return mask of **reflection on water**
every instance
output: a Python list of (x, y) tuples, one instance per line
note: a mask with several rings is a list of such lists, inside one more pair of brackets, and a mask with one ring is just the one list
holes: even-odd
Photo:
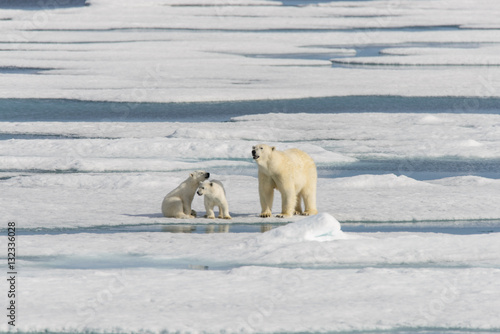
[(191, 233), (196, 230), (196, 227), (194, 226), (177, 225), (173, 225), (171, 226), (164, 226), (162, 229), (162, 231), (166, 232), (175, 233)]
[(274, 224), (245, 225), (221, 224), (195, 225), (167, 225), (162, 227), (162, 232), (177, 233), (205, 233), (209, 234), (214, 233), (263, 233), (268, 231), (279, 226), (285, 225), (287, 223), (278, 223)]
[(188, 269), (195, 270), (209, 270), (209, 266), (203, 265), (194, 265), (190, 264), (192, 265), (188, 265)]

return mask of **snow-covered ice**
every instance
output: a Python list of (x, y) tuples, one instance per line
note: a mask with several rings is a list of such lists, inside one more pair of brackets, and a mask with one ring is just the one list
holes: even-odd
[[(4, 72), (0, 86), (0, 98), (59, 98), (106, 101), (129, 101), (180, 102), (267, 99), (355, 95), (449, 96), (499, 97), (500, 92), (498, 57), (500, 37), (498, 30), (499, 4), (493, 1), (472, 2), (468, 1), (354, 1), (323, 3), (306, 6), (283, 6), (278, 1), (196, 1), (190, 2), (114, 0), (92, 0), (87, 7), (53, 9), (53, 4), (41, 5), (40, 11), (0, 10), (1, 47), (0, 73)], [(337, 64), (397, 65), (399, 69), (331, 66), (330, 58)], [(424, 70), (407, 65), (443, 65), (447, 68)], [(381, 53), (367, 58), (364, 51), (379, 48)]]
[[(496, 331), (500, 325), (497, 315), (499, 304), (499, 233), (467, 236), (456, 236), (445, 234), (407, 233), (349, 234), (338, 231), (338, 222), (329, 214), (321, 214), (260, 234), (219, 234), (199, 235), (162, 233), (78, 234), (27, 236), (23, 237), (23, 267), (21, 304), (23, 329), (31, 331), (42, 331), (48, 328), (59, 332), (86, 331), (115, 332), (169, 331), (190, 332), (299, 332), (422, 329), (430, 328), (436, 332), (449, 329)], [(320, 240), (326, 233), (331, 238)]]
[[(495, 166), (500, 158), (497, 115), (440, 114), (268, 114), (238, 117), (224, 123), (1, 122), (3, 133), (33, 137), (0, 141), (2, 218), (16, 222), (19, 232), (19, 328), (24, 331), (89, 332), (298, 332), (388, 330), (430, 328), (440, 332), (452, 328), (496, 331), (500, 326), (497, 315), (499, 295), (500, 233), (482, 233), (498, 229), (500, 184)], [(319, 215), (306, 218), (296, 217), (286, 220), (258, 218), (257, 169), (250, 156), (251, 145), (264, 140), (281, 148), (299, 147), (310, 153), (319, 167), (318, 196)], [(189, 221), (163, 218), (159, 206), (164, 195), (197, 169), (205, 169), (224, 183), (233, 218), (230, 222), (197, 218)], [(215, 230), (228, 230), (227, 224), (258, 224), (264, 231), (269, 223), (290, 223), (264, 233), (184, 234), (166, 232), (191, 230), (185, 223), (207, 225), (219, 223)], [(197, 196), (192, 205), (201, 217), (204, 212), (202, 199)], [(342, 226), (354, 231), (365, 225), (378, 233), (344, 232)], [(466, 230), (473, 227), (477, 234), (456, 235), (445, 232)], [(383, 168), (370, 174), (374, 160), (382, 164)], [(133, 232), (138, 225), (152, 232)], [(422, 233), (423, 228), (446, 233)], [(279, 210), (279, 193), (273, 210)]]
[[(0, 217), (17, 225), (17, 327), (0, 322), (0, 332), (123, 333), (283, 333), (342, 332), (481, 333), (500, 332), (500, 177), (499, 52), (500, 4), (495, 1), (323, 1), (205, 0), (174, 1), (92, 0), (85, 6), (58, 6), (58, 2), (38, 3), (36, 9), (0, 9), (0, 125)], [(311, 155), (318, 165), (318, 216), (259, 219), (257, 167), (251, 158), (251, 147), (261, 141), (283, 149), (298, 147)], [(163, 197), (195, 170), (205, 170), (224, 183), (233, 220), (205, 219), (202, 197), (196, 196), (192, 204), (199, 218), (187, 220), (163, 218), (160, 207)], [(215, 122), (201, 111), (230, 102), (231, 115), (218, 114)], [(350, 97), (336, 114), (338, 100), (322, 100), (322, 105), (309, 102), (318, 97)], [(286, 105), (261, 102), (281, 99), (302, 105), (299, 112), (287, 110)], [(143, 116), (144, 102), (158, 102), (150, 116)], [(382, 97), (389, 110), (373, 104), (364, 97)], [(279, 212), (281, 199), (277, 192), (273, 212)], [(422, 104), (398, 109), (403, 97), (406, 104)], [(5, 278), (0, 286), (2, 295), (8, 290)], [(192, 109), (194, 117), (177, 116)], [(1, 237), (0, 248), (6, 250), (6, 238)]]
[[(320, 179), (318, 186), (318, 206), (320, 211), (332, 213), (339, 221), (402, 221), (496, 219), (500, 217), (500, 208), (496, 203), (499, 195), (498, 164), (500, 160), (500, 115), (445, 114), (362, 114), (269, 114), (237, 117), (228, 123), (129, 123), (2, 122), (4, 133), (34, 135), (35, 139), (0, 140), (2, 180), (3, 216), (15, 219), (26, 228), (63, 227), (133, 224), (157, 224), (165, 221), (158, 213), (162, 197), (178, 185), (193, 170), (206, 170), (224, 183), (232, 212), (237, 222), (251, 222), (259, 211), (256, 167), (251, 158), (251, 146), (259, 142), (271, 143), (282, 149), (297, 147), (309, 153), (318, 164)], [(204, 212), (202, 199), (196, 197), (193, 203), (194, 210)], [(43, 139), (46, 134), (60, 139)]]

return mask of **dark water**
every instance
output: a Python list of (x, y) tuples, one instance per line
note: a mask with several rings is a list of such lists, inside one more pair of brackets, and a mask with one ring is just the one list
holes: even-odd
[(404, 175), (417, 180), (431, 180), (449, 177), (473, 175), (493, 179), (500, 179), (500, 159), (496, 158), (490, 159), (475, 159), (443, 157), (437, 158), (391, 158), (377, 160), (373, 159), (360, 159), (359, 161), (347, 164), (341, 164), (333, 166), (324, 166), (318, 165), (318, 175), (321, 177), (348, 177), (365, 174), (380, 175), (391, 173), (399, 176)]
[(0, 99), (0, 121), (17, 121), (21, 122), (46, 121), (86, 121), (90, 122), (107, 121), (120, 121), (149, 122), (166, 121), (189, 122), (215, 122), (228, 121), (233, 117), (244, 115), (272, 113), (360, 113), (364, 112), (407, 113), (462, 113), (485, 114), (500, 114), (500, 98), (434, 97), (369, 96), (341, 96), (334, 97), (270, 100), (218, 102), (164, 103), (104, 102), (52, 99)]
[(249, 223), (213, 224), (151, 224), (133, 225), (111, 226), (97, 226), (77, 228), (46, 228), (20, 229), (18, 233), (21, 235), (56, 235), (65, 234), (88, 233), (104, 234), (125, 233), (153, 232), (176, 233), (193, 233), (200, 234), (223, 233), (262, 233), (280, 226), (286, 225), (289, 222), (271, 222), (267, 224)]
[[(231, 224), (216, 223), (210, 224), (151, 224), (107, 226), (97, 226), (74, 228), (40, 228), (18, 229), (18, 235), (56, 235), (85, 233), (104, 234), (153, 232), (164, 233), (212, 234), (213, 233), (263, 233), (284, 225), (291, 223), (291, 221), (277, 221), (273, 220), (268, 223), (238, 223), (236, 218)], [(343, 231), (353, 233), (401, 232), (426, 233), (442, 233), (458, 235), (500, 233), (500, 220), (487, 220), (439, 221), (413, 222), (341, 222)], [(6, 233), (5, 229), (0, 229), (0, 233)]]
[(89, 4), (84, 0), (0, 0), (0, 9), (12, 9), (35, 10), (49, 10), (59, 8), (81, 7)]

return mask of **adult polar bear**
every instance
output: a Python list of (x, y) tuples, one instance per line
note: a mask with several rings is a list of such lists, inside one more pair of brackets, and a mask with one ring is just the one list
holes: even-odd
[[(268, 217), (272, 216), (272, 207), (275, 187), (281, 192), (282, 202), (282, 212), (276, 217), (288, 217), (295, 214), (308, 215), (317, 215), (316, 202), (317, 172), (315, 163), (311, 157), (306, 153), (298, 149), (291, 149), (283, 151), (279, 151), (272, 147), (265, 144), (260, 144), (252, 147), (252, 155), (258, 166), (259, 193), (262, 210), (260, 217)], [(302, 212), (301, 202), (303, 199), (305, 210)]]

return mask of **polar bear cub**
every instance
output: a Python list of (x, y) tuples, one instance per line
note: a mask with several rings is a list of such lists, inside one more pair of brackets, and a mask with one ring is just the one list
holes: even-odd
[(196, 212), (190, 208), (199, 183), (209, 178), (210, 174), (204, 171), (195, 171), (190, 174), (188, 178), (184, 181), (176, 188), (166, 195), (162, 203), (162, 212), (165, 217), (176, 218), (196, 218)]
[[(278, 189), (281, 194), (282, 202), (282, 211), (276, 217), (288, 217), (295, 214), (308, 215), (317, 215), (316, 202), (317, 172), (316, 166), (313, 160), (307, 153), (295, 148), (282, 151), (276, 150), (275, 146), (269, 146), (264, 144), (260, 144), (252, 147), (252, 156), (258, 167), (259, 192), (262, 211), (260, 217), (270, 217), (272, 214), (271, 210), (273, 205), (274, 189)], [(305, 210), (302, 212), (301, 201), (304, 202)]]
[(201, 182), (198, 188), (197, 194), (201, 196), (204, 195), (204, 203), (206, 211), (206, 218), (214, 219), (215, 215), (213, 209), (217, 205), (219, 208), (219, 213), (218, 218), (230, 219), (232, 218), (229, 214), (228, 203), (226, 197), (225, 190), (221, 182), (217, 180), (215, 180)]

